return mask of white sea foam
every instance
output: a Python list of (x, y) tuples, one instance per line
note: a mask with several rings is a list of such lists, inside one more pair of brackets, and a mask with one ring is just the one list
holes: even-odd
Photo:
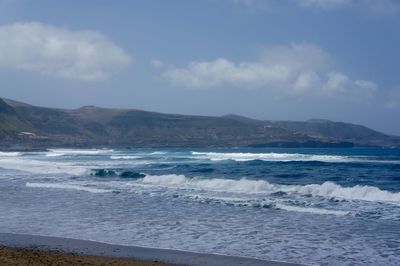
[(87, 168), (81, 166), (77, 166), (69, 163), (63, 162), (54, 162), (34, 160), (20, 157), (10, 157), (8, 158), (0, 158), (0, 168), (17, 170), (27, 172), (41, 174), (59, 174), (64, 173), (72, 175), (82, 175), (88, 172)]
[(291, 191), (303, 194), (307, 194), (315, 196), (331, 197), (336, 198), (340, 198), (350, 200), (380, 201), (396, 202), (400, 202), (400, 193), (394, 193), (389, 191), (381, 190), (379, 188), (371, 186), (362, 186), (358, 185), (351, 187), (343, 187), (332, 182), (326, 182), (320, 185), (318, 184), (313, 184), (302, 186), (294, 186), (290, 187), (285, 191)]
[(304, 207), (287, 205), (279, 203), (276, 203), (275, 206), (276, 208), (288, 211), (293, 211), (298, 212), (309, 213), (327, 215), (333, 215), (342, 216), (347, 215), (351, 212), (347, 211), (333, 210), (320, 208)]
[(363, 186), (343, 187), (332, 182), (326, 182), (322, 184), (298, 185), (283, 185), (270, 183), (262, 180), (254, 180), (242, 179), (238, 180), (228, 179), (220, 179), (188, 178), (183, 175), (162, 175), (158, 176), (148, 175), (139, 181), (145, 184), (156, 185), (169, 187), (173, 187), (187, 189), (198, 189), (214, 191), (241, 193), (258, 193), (271, 194), (281, 192), (296, 194), (317, 196), (350, 200), (376, 201), (389, 202), (393, 202), (400, 203), (400, 193), (396, 193), (378, 189), (380, 188), (369, 186)]
[(326, 215), (331, 215), (342, 216), (350, 214), (350, 211), (346, 211), (326, 209), (322, 208), (306, 207), (289, 205), (281, 203), (279, 199), (258, 199), (246, 198), (224, 197), (212, 195), (190, 195), (189, 198), (203, 202), (216, 202), (224, 204), (229, 204), (235, 206), (260, 207), (264, 207), (284, 210), (297, 212), (317, 214)]
[(335, 162), (346, 162), (353, 160), (349, 157), (345, 156), (327, 155), (300, 154), (298, 153), (276, 153), (272, 152), (268, 153), (229, 153), (207, 152), (192, 152), (192, 155), (198, 158), (209, 159), (213, 161), (229, 160), (242, 161), (260, 160), (267, 161), (312, 161)]
[(114, 151), (111, 149), (50, 149), (48, 153), (46, 153), (46, 156), (49, 157), (68, 156), (81, 155), (95, 155), (112, 153)]
[(14, 157), (22, 155), (22, 153), (20, 152), (0, 152), (0, 157)]
[(111, 158), (109, 159), (116, 160), (129, 160), (136, 159), (140, 158), (138, 156), (126, 155), (113, 155), (109, 157)]
[(183, 175), (176, 175), (173, 174), (169, 175), (162, 175), (158, 176), (154, 175), (148, 175), (142, 179), (142, 182), (146, 184), (151, 184), (158, 185), (179, 187), (186, 188), (195, 188), (208, 190), (212, 190), (234, 192), (241, 192), (245, 193), (248, 192), (252, 193), (259, 192), (269, 192), (273, 194), (275, 186), (266, 181), (258, 180), (252, 180), (242, 179), (238, 180), (228, 179), (214, 179), (188, 178)]
[(65, 153), (47, 152), (45, 156), (48, 157), (58, 157), (66, 155)]
[(249, 161), (256, 160), (269, 161), (284, 162), (297, 161), (301, 162), (314, 161), (336, 163), (347, 163), (351, 162), (370, 163), (381, 163), (396, 164), (400, 164), (400, 160), (379, 160), (372, 158), (368, 156), (352, 156), (330, 155), (307, 154), (295, 153), (276, 153), (272, 152), (266, 153), (240, 153), (206, 152), (191, 152), (193, 157), (199, 159), (207, 159), (213, 161), (233, 160), (236, 161)]
[(65, 183), (32, 183), (28, 182), (27, 184), (26, 182), (26, 187), (37, 188), (56, 189), (71, 190), (75, 190), (88, 192), (95, 193), (101, 193), (112, 192), (109, 190), (101, 189), (97, 188), (89, 187), (81, 185)]

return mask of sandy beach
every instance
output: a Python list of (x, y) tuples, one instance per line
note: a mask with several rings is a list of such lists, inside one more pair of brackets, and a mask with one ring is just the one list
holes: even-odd
[(26, 249), (6, 247), (0, 247), (0, 265), (15, 266), (29, 266), (52, 265), (66, 266), (69, 265), (78, 265), (94, 266), (107, 265), (114, 266), (118, 265), (129, 266), (166, 266), (171, 264), (161, 263), (157, 261), (145, 261), (130, 259), (111, 258), (98, 256), (90, 256), (80, 255), (55, 251), (46, 251), (31, 249)]
[(227, 256), (212, 254), (206, 254), (164, 249), (158, 249), (130, 246), (114, 245), (92, 241), (42, 236), (26, 235), (18, 234), (0, 233), (0, 265), (144, 265), (180, 265), (203, 266), (219, 266), (236, 265), (247, 266), (271, 266), (298, 265), (281, 262), (259, 260), (250, 258)]

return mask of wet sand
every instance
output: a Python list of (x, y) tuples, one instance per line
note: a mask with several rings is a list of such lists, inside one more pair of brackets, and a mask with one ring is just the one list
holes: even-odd
[[(44, 256), (43, 259), (44, 264), (35, 264), (38, 265), (80, 265), (73, 262), (83, 261), (81, 265), (180, 265), (203, 266), (233, 266), (237, 265), (244, 266), (278, 266), (299, 265), (289, 263), (261, 260), (249, 258), (211, 254), (205, 254), (165, 249), (157, 249), (131, 246), (115, 245), (98, 242), (65, 238), (28, 235), (4, 233), (0, 233), (0, 246), (2, 246), (5, 253), (0, 253), (0, 266), (4, 259), (11, 258), (18, 259), (22, 262), (14, 265), (24, 265), (22, 263), (32, 258)], [(119, 264), (111, 264), (102, 260), (119, 261)], [(144, 264), (124, 264), (127, 258), (130, 263), (146, 263)], [(84, 260), (101, 264), (84, 264)], [(54, 263), (47, 263), (46, 260), (51, 260), (55, 259)], [(18, 250), (21, 249), (29, 249), (32, 251), (22, 250)], [(26, 265), (36, 265), (31, 263)], [(65, 262), (69, 262), (66, 264), (61, 264)], [(73, 260), (70, 264), (69, 260)]]

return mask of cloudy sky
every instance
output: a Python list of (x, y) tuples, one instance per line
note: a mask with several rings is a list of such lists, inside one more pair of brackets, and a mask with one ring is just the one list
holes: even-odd
[(321, 118), (362, 124), (387, 133), (400, 135), (400, 0), (174, 0), (119, 1), (103, 0), (67, 1), (0, 0), (0, 96), (44, 106), (68, 108), (76, 108), (83, 105), (94, 105), (108, 107), (133, 108), (172, 113), (212, 115), (238, 114), (260, 119), (287, 120), (306, 120), (312, 118)]

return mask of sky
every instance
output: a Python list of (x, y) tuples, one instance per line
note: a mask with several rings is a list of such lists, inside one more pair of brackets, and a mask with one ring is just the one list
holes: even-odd
[(29, 0), (0, 0), (0, 96), (41, 106), (65, 108), (78, 108), (84, 104), (115, 108), (131, 108), (170, 113), (222, 116), (228, 114), (236, 114), (258, 119), (275, 120), (305, 120), (317, 118), (361, 124), (389, 134), (400, 135), (400, 0), (166, 0), (126, 1), (96, 0), (75, 1)]

